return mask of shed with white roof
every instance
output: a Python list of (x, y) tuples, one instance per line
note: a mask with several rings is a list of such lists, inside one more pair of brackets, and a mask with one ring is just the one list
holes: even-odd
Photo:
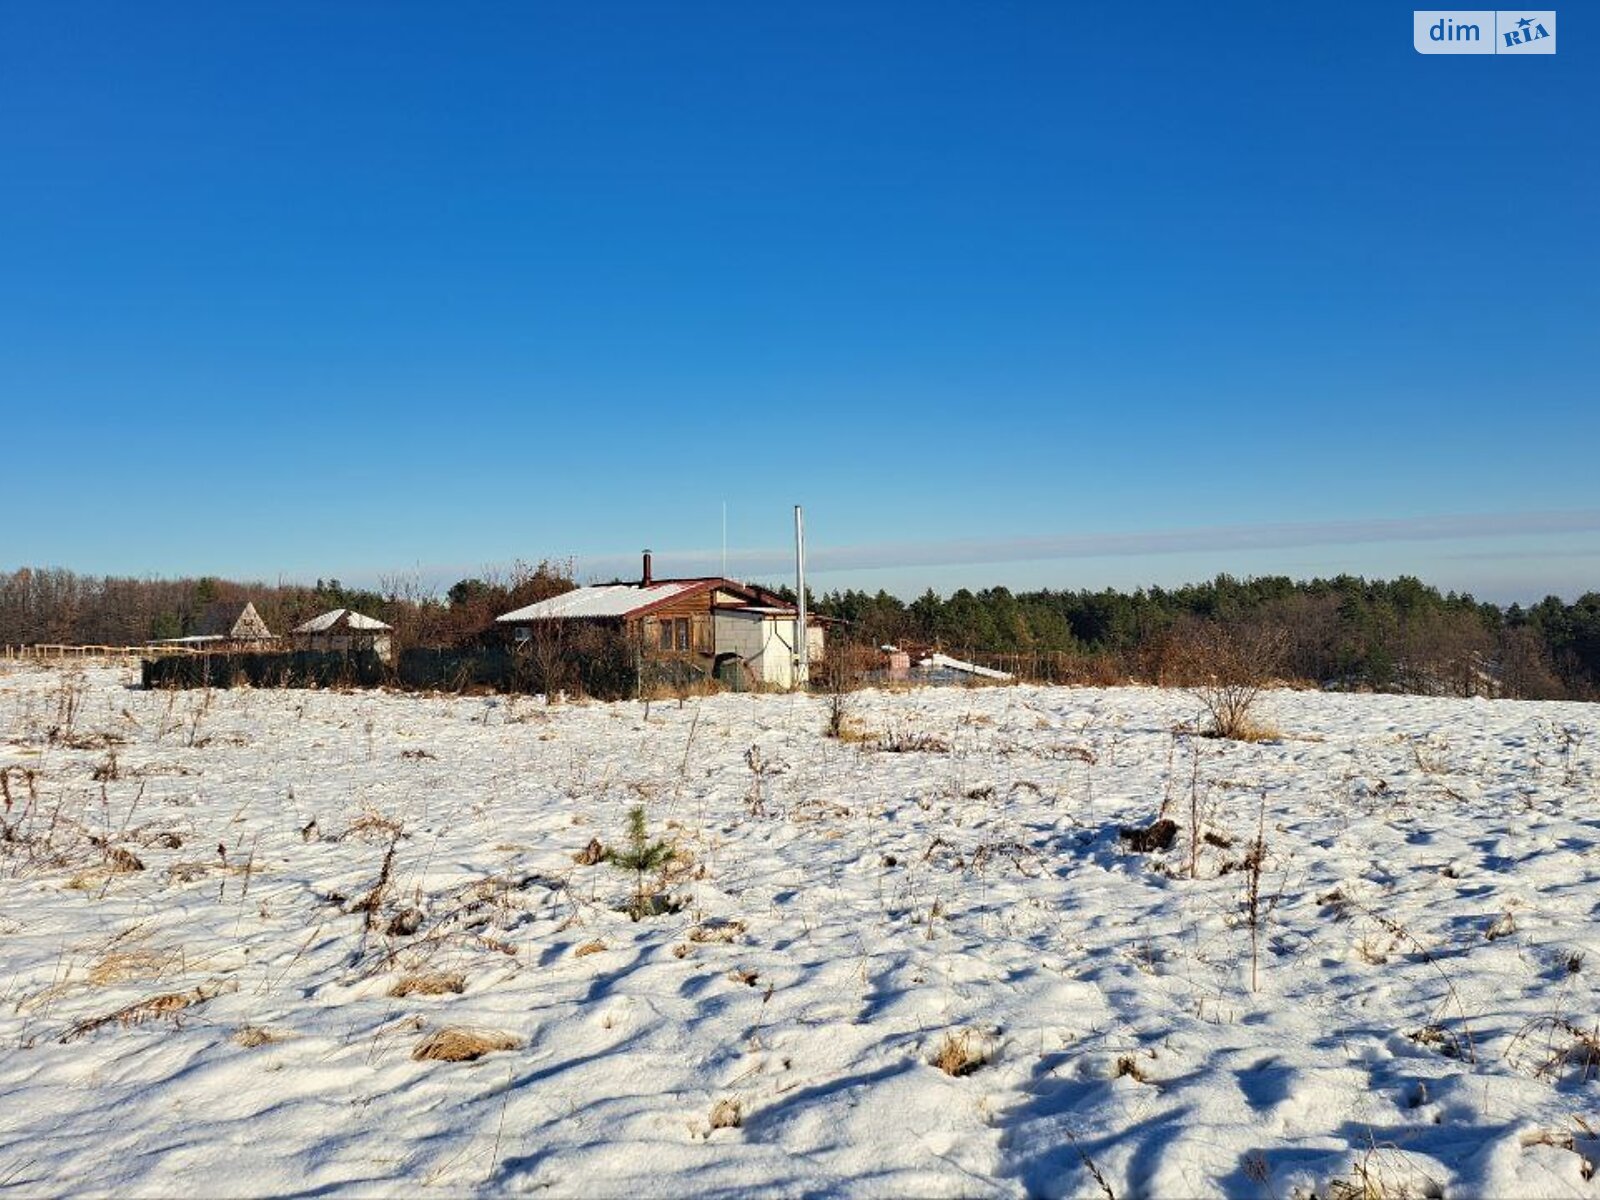
[(345, 608), (338, 608), (321, 614), (299, 625), (290, 633), (295, 650), (327, 652), (373, 651), (386, 662), (392, 655), (392, 627), (386, 623)]

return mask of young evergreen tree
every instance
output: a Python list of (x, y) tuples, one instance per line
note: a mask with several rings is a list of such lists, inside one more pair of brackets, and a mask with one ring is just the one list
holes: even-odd
[(635, 894), (628, 910), (636, 922), (651, 913), (651, 906), (645, 886), (645, 873), (661, 869), (675, 856), (675, 850), (664, 840), (651, 841), (648, 834), (644, 806), (637, 805), (630, 809), (628, 817), (628, 846), (624, 849), (610, 849), (606, 855), (606, 860), (620, 869), (633, 871), (636, 876)]

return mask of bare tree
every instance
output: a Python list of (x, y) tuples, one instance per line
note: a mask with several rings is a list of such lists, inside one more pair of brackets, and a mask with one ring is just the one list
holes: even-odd
[(1189, 670), (1198, 681), (1193, 689), (1210, 718), (1209, 735), (1240, 740), (1258, 740), (1273, 734), (1254, 719), (1253, 711), (1262, 691), (1278, 678), (1287, 640), (1282, 628), (1265, 626), (1232, 626), (1215, 621), (1193, 626), (1188, 638)]

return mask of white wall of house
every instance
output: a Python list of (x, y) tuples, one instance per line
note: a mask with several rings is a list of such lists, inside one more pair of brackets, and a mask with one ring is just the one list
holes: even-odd
[[(714, 628), (717, 654), (736, 653), (746, 664), (757, 683), (786, 688), (794, 683), (794, 619), (775, 615), (724, 610), (716, 612)], [(824, 649), (823, 628), (811, 625), (807, 631), (808, 653), (819, 658)]]
[(764, 633), (764, 651), (762, 659), (762, 677), (765, 682), (787, 688), (794, 684), (794, 620), (767, 615), (760, 618)]

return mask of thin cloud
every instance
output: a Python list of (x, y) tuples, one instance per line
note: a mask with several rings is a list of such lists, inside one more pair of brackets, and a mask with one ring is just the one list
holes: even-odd
[[(1533, 536), (1600, 532), (1600, 509), (1503, 514), (1462, 514), (1428, 517), (1220, 526), (1119, 533), (1061, 534), (1035, 537), (889, 542), (847, 546), (808, 546), (807, 568), (817, 572), (894, 568), (934, 568), (976, 564), (1088, 558), (1156, 556), (1170, 554)], [(785, 573), (794, 563), (791, 547), (729, 551), (728, 568), (731, 574), (761, 576)], [(657, 551), (658, 573), (713, 574), (721, 571), (720, 550)], [(588, 577), (636, 575), (640, 565), (638, 555), (580, 556), (580, 573)]]

